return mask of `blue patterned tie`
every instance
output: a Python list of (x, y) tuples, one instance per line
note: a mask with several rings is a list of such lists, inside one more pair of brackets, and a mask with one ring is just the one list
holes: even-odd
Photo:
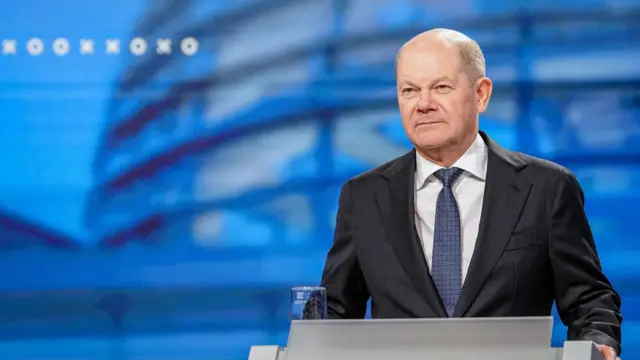
[(462, 274), (461, 263), (462, 259), (461, 244), (461, 231), (459, 210), (452, 190), (452, 186), (464, 170), (457, 168), (438, 169), (433, 175), (442, 182), (443, 187), (437, 198), (436, 208), (432, 266), (432, 276), (441, 298), (449, 316), (452, 316), (459, 297), (462, 284)]

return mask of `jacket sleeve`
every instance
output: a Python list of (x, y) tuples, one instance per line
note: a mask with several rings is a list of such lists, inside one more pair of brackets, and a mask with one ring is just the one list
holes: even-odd
[(330, 319), (351, 319), (364, 318), (366, 311), (369, 294), (358, 261), (354, 241), (354, 221), (355, 213), (354, 206), (351, 196), (351, 186), (348, 181), (341, 189), (333, 243), (328, 253), (322, 277), (321, 285), (326, 287), (328, 315)]
[(621, 351), (621, 327), (622, 317), (620, 311), (621, 299), (603, 272), (589, 224), (584, 209), (584, 193), (575, 176), (567, 171), (557, 184), (551, 220), (549, 247), (558, 312), (563, 322), (568, 328), (567, 340), (590, 340), (596, 343), (614, 348), (619, 355)]

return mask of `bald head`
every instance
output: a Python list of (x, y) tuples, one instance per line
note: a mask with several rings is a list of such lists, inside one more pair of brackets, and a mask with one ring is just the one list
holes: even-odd
[(458, 53), (462, 64), (473, 78), (486, 76), (486, 68), (484, 56), (478, 43), (464, 34), (454, 30), (438, 28), (427, 31), (420, 34), (411, 39), (401, 47), (397, 54), (395, 65), (397, 70), (398, 63), (404, 50), (416, 50), (432, 48), (437, 46), (454, 47)]

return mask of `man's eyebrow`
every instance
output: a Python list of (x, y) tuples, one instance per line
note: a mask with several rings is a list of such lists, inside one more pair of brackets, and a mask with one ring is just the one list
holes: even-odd
[[(430, 84), (435, 84), (439, 82), (446, 81), (452, 83), (454, 82), (450, 77), (446, 76), (442, 76), (430, 81)], [(414, 87), (421, 87), (409, 79), (404, 79), (400, 78), (399, 83), (403, 85), (408, 85)]]
[(406, 79), (400, 79), (400, 83), (403, 84), (409, 85), (413, 87), (420, 87), (417, 84), (410, 80)]

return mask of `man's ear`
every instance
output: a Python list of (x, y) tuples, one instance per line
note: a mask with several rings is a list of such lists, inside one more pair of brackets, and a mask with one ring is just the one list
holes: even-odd
[(480, 114), (484, 112), (488, 106), (490, 99), (492, 93), (493, 87), (492, 81), (487, 77), (482, 77), (476, 81), (476, 92), (477, 110)]

